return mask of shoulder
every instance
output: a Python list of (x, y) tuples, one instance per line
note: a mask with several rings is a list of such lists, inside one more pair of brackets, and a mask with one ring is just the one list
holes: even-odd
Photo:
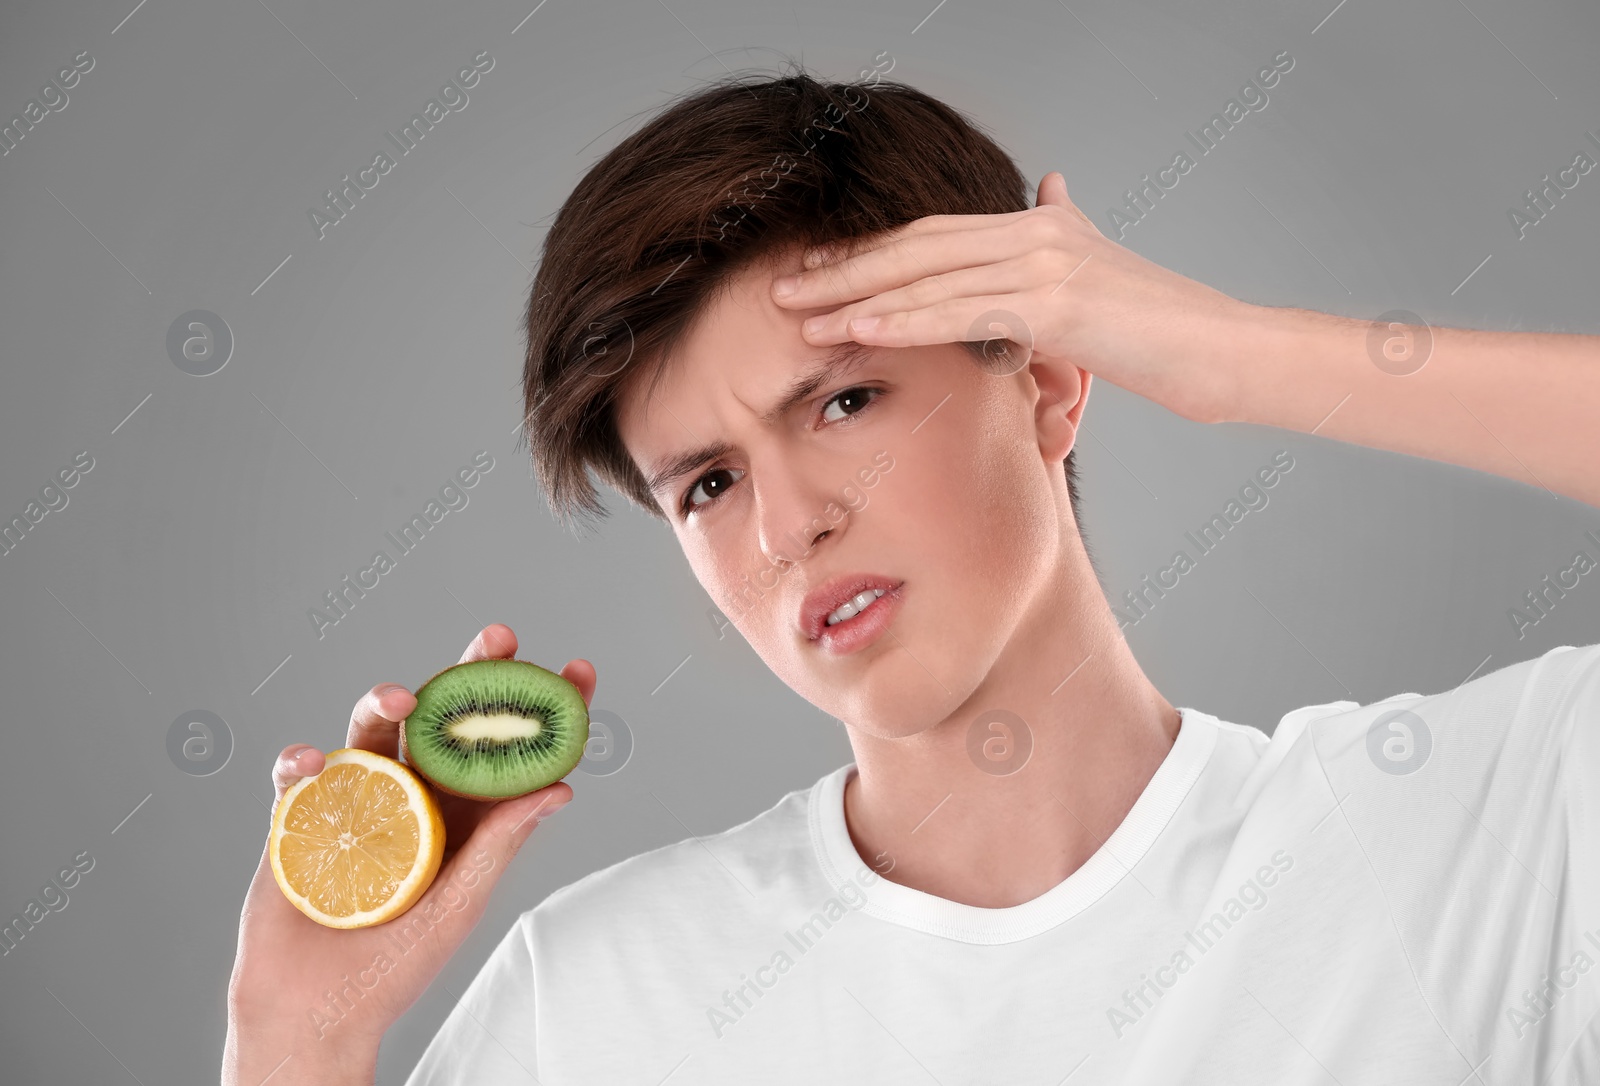
[(1331, 777), (1356, 777), (1373, 784), (1386, 778), (1422, 778), (1437, 773), (1460, 784), (1497, 778), (1503, 783), (1559, 761), (1559, 752), (1572, 749), (1576, 729), (1585, 728), (1581, 718), (1600, 707), (1600, 644), (1579, 647), (1559, 646), (1540, 655), (1476, 675), (1454, 687), (1431, 694), (1401, 693), (1366, 704), (1339, 702), (1296, 710), (1283, 718), (1272, 744), (1288, 749), (1303, 741)]
[[(1303, 706), (1283, 714), (1270, 736), (1252, 727), (1220, 723), (1219, 746), (1230, 747), (1248, 772), (1235, 801), (1247, 805), (1275, 790), (1304, 799), (1307, 787), (1320, 779), (1343, 796), (1354, 786), (1367, 791), (1389, 782), (1443, 777), (1459, 782), (1497, 775), (1505, 782), (1554, 751), (1572, 750), (1581, 716), (1600, 708), (1600, 644), (1581, 647), (1559, 646), (1535, 657), (1470, 676), (1457, 686), (1431, 694), (1404, 692), (1366, 703), (1344, 700)], [(1586, 730), (1600, 733), (1600, 724)]]
[(1454, 688), (1427, 695), (1412, 692), (1397, 694), (1364, 705), (1348, 702), (1297, 710), (1283, 718), (1292, 730), (1308, 729), (1320, 735), (1334, 736), (1371, 726), (1379, 719), (1410, 721), (1416, 726), (1441, 727), (1460, 733), (1501, 729), (1514, 724), (1526, 730), (1548, 730), (1569, 725), (1570, 710), (1584, 704), (1593, 704), (1600, 695), (1594, 680), (1600, 676), (1600, 643), (1583, 647), (1557, 646), (1540, 655), (1472, 676)]

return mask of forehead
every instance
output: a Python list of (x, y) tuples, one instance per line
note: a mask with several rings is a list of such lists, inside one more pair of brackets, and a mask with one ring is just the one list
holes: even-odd
[(771, 281), (775, 276), (801, 270), (797, 248), (759, 259), (726, 278), (709, 296), (671, 352), (658, 359), (652, 359), (618, 390), (616, 415), (619, 432), (637, 462), (643, 446), (659, 446), (664, 440), (676, 445), (692, 440), (682, 421), (682, 403), (732, 397), (753, 410), (764, 410), (766, 401), (797, 371), (826, 351), (806, 342), (799, 332), (804, 318), (826, 310), (792, 310), (778, 306), (771, 298)]

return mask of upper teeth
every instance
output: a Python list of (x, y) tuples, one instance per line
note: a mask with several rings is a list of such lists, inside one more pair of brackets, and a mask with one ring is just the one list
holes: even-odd
[(832, 625), (852, 617), (862, 611), (879, 597), (885, 594), (885, 589), (867, 589), (849, 600), (827, 616), (826, 625)]

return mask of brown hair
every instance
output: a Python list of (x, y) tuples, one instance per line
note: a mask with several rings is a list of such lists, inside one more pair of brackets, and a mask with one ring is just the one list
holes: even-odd
[[(1007, 153), (963, 114), (906, 84), (872, 78), (852, 83), (819, 82), (791, 61), (787, 76), (725, 78), (677, 101), (602, 157), (583, 177), (553, 219), (527, 306), (523, 428), (552, 512), (568, 525), (575, 510), (598, 516), (606, 514), (588, 469), (652, 515), (665, 518), (620, 438), (612, 413), (620, 390), (646, 362), (656, 376), (699, 312), (735, 274), (780, 249), (862, 239), (929, 215), (1009, 213), (1033, 207), (1027, 182)], [(1079, 511), (1073, 452), (1064, 459), (1074, 519)], [(964, 344), (981, 360), (986, 345), (976, 341)]]

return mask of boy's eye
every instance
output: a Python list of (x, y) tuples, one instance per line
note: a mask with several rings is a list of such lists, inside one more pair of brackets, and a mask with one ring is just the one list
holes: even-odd
[(823, 412), (825, 419), (829, 408), (836, 404), (851, 403), (852, 407), (846, 414), (854, 414), (858, 412), (878, 394), (881, 390), (869, 387), (862, 386), (844, 389), (827, 401), (823, 408)]
[[(710, 505), (719, 499), (743, 473), (742, 469), (726, 468), (713, 468), (697, 478), (681, 499), (681, 510), (685, 515), (697, 509)], [(868, 386), (854, 386), (842, 390), (830, 398), (823, 406), (823, 418), (829, 422), (838, 422), (839, 418), (829, 417), (828, 411), (836, 404), (840, 405), (845, 417), (860, 413), (866, 406), (876, 400), (883, 390)], [(720, 477), (730, 475), (736, 477), (727, 481), (719, 481)]]
[[(731, 482), (718, 482), (718, 477), (732, 474), (742, 476), (742, 470), (727, 468), (716, 468), (707, 472), (699, 478), (684, 496), (683, 507), (685, 513), (715, 501), (727, 490)], [(696, 500), (696, 495), (704, 492), (706, 496), (703, 500)]]

